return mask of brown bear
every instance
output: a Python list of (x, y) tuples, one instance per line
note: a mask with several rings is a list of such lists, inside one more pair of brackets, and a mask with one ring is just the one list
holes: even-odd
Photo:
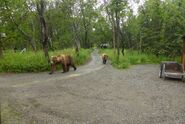
[(53, 74), (56, 69), (56, 65), (59, 64), (61, 64), (62, 65), (63, 73), (68, 72), (70, 67), (70, 66), (74, 68), (75, 71), (77, 69), (74, 64), (73, 59), (70, 55), (66, 55), (62, 54), (61, 55), (53, 56), (51, 56), (51, 62), (50, 60), (51, 64), (51, 72), (48, 74)]
[(108, 55), (104, 53), (102, 55), (103, 64), (107, 64), (106, 63), (108, 59)]

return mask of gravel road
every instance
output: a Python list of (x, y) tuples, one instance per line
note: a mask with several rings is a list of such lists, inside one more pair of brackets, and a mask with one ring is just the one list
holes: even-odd
[(84, 66), (78, 67), (77, 71), (70, 70), (70, 72), (64, 74), (59, 71), (52, 75), (48, 75), (48, 72), (40, 73), (12, 74), (0, 74), (0, 88), (1, 104), (8, 102), (20, 115), (19, 119), (15, 119), (8, 122), (14, 124), (54, 124), (185, 124), (185, 84), (179, 80), (174, 80), (168, 79), (164, 81), (158, 77), (159, 66), (150, 64), (146, 65), (136, 65), (124, 70), (119, 70), (114, 68), (108, 63), (107, 65), (103, 65), (97, 51), (92, 53), (92, 61)]

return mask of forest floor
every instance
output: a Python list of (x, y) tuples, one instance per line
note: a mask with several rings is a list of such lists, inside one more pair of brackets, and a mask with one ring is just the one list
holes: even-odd
[(159, 66), (150, 64), (144, 65), (136, 65), (124, 70), (120, 70), (113, 68), (109, 63), (103, 66), (101, 59), (96, 51), (92, 53), (92, 61), (86, 65), (78, 67), (77, 71), (70, 70), (70, 72), (63, 74), (61, 71), (49, 76), (48, 72), (38, 73), (10, 74), (0, 74), (1, 117), (4, 124), (38, 124), (112, 124), (169, 124), (185, 124), (185, 84), (179, 80), (174, 80), (168, 79), (164, 81), (158, 77)]

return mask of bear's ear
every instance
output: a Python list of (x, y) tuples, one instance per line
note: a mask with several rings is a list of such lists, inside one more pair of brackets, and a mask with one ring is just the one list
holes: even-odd
[(51, 56), (50, 60), (51, 58), (51, 60), (57, 57), (55, 56)]
[(50, 61), (51, 64), (55, 63), (53, 62), (54, 58), (54, 56), (51, 56)]
[(50, 64), (53, 64), (54, 63), (53, 60), (50, 60)]

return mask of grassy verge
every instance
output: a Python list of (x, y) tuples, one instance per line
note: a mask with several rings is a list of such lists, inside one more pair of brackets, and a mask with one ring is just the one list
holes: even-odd
[[(39, 72), (46, 71), (50, 70), (50, 65), (46, 60), (42, 51), (39, 51), (35, 53), (31, 51), (26, 52), (22, 54), (18, 53), (15, 53), (8, 51), (6, 52), (5, 52), (3, 57), (0, 60), (0, 72)], [(69, 54), (73, 56), (75, 64), (77, 65), (81, 65), (85, 63), (89, 60), (90, 56), (91, 50), (87, 49), (81, 49), (79, 56), (76, 55), (74, 50), (72, 49), (67, 49), (58, 51), (50, 52), (49, 53), (50, 57), (52, 55), (65, 54)]]
[(153, 64), (157, 64), (161, 62), (162, 61), (176, 61), (180, 62), (180, 57), (172, 58), (167, 57), (163, 56), (156, 57), (155, 55), (142, 53), (136, 52), (138, 51), (125, 50), (125, 54), (124, 56), (120, 55), (119, 62), (116, 57), (115, 55), (114, 57), (113, 50), (114, 49), (104, 49), (99, 51), (101, 52), (99, 53), (105, 53), (109, 55), (109, 59), (111, 60), (113, 66), (120, 69), (128, 68), (130, 65), (143, 64), (148, 64), (152, 63)]

